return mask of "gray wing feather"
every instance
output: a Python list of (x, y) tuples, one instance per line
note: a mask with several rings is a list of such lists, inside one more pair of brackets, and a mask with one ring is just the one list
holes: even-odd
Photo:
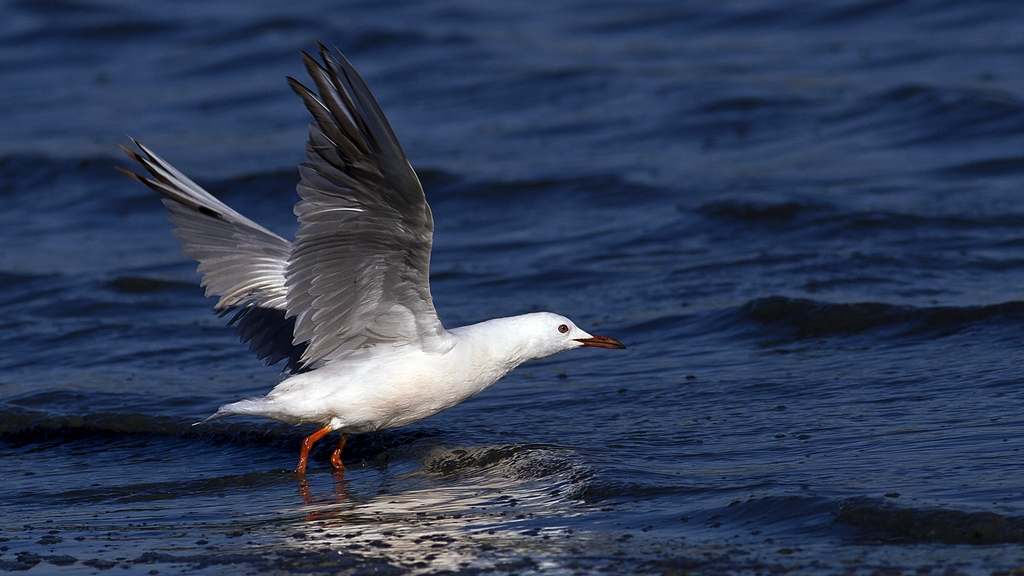
[(287, 368), (296, 372), (302, 367), (298, 360), (305, 348), (304, 342), (293, 342), (294, 319), (285, 318), (287, 292), (285, 272), (292, 247), (291, 243), (238, 213), (210, 194), (143, 145), (133, 139), (143, 155), (123, 147), (126, 153), (149, 172), (151, 179), (120, 168), (122, 172), (165, 196), (163, 203), (168, 210), (168, 218), (176, 227), (174, 234), (182, 243), (182, 254), (197, 261), (206, 295), (220, 297), (214, 309), (222, 314), (237, 311), (230, 323), (236, 325), (236, 332), (257, 356), (271, 364), (288, 358)]
[(122, 169), (125, 174), (166, 196), (163, 202), (169, 211), (168, 219), (176, 225), (175, 234), (183, 244), (182, 251), (184, 255), (200, 262), (198, 272), (203, 275), (202, 285), (206, 288), (206, 296), (220, 296), (214, 310), (220, 311), (252, 301), (264, 307), (284, 309), (287, 295), (284, 273), (292, 247), (291, 243), (238, 213), (200, 187), (150, 150), (133, 139), (145, 156), (123, 147), (126, 153), (151, 173), (152, 180)]
[(294, 209), (300, 223), (286, 275), (288, 290), (288, 317), (295, 316), (295, 342), (309, 342), (301, 361), (306, 365), (324, 359), (332, 359), (365, 345), (384, 342), (399, 344), (419, 342), (428, 350), (441, 348), (444, 330), (434, 310), (429, 288), (429, 267), (433, 222), (420, 183), (376, 101), (349, 62), (339, 52), (335, 57), (321, 43), (319, 53), (322, 64), (303, 52), (303, 60), (320, 96), (290, 77), (291, 88), (302, 98), (314, 119), (306, 149), (307, 161), (300, 166), (299, 200)]

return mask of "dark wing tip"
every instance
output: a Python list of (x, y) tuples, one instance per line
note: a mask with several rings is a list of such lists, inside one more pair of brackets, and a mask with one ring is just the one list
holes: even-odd
[(126, 176), (136, 181), (141, 183), (146, 184), (145, 180), (142, 176), (123, 167), (119, 166), (114, 166), (114, 168)]
[(120, 144), (121, 149), (132, 159), (148, 171), (153, 178), (147, 177), (116, 165), (116, 169), (126, 176), (140, 183), (183, 206), (190, 208), (205, 216), (224, 220), (223, 214), (203, 204), (198, 200), (180, 192), (181, 183), (168, 180), (169, 175), (165, 172), (161, 172), (158, 168), (162, 161), (149, 150), (135, 139), (129, 136), (132, 141), (142, 152), (145, 156)]

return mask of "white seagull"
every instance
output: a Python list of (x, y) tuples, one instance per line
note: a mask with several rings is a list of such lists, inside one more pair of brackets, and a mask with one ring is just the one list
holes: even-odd
[(320, 96), (291, 77), (286, 79), (314, 117), (306, 149), (307, 161), (300, 165), (299, 200), (294, 208), (299, 224), (294, 243), (282, 238), (227, 206), (133, 138), (142, 155), (122, 147), (152, 178), (121, 169), (127, 175), (162, 194), (184, 255), (197, 261), (206, 295), (220, 297), (214, 309), (222, 315), (235, 311), (232, 321), (241, 340), (269, 365), (285, 359), (288, 376), (268, 394), (224, 405), (205, 421), (232, 415), (257, 415), (292, 424), (314, 424), (321, 428), (304, 439), (296, 472), (304, 474), (311, 445), (332, 431), (341, 431), (341, 439), (330, 460), (335, 469), (344, 470), (341, 455), (347, 436), (409, 425), (454, 406), (483, 391), (520, 364), (578, 347), (625, 348), (618, 340), (586, 333), (564, 316), (543, 312), (500, 318), (449, 330), (444, 328), (435, 311), (429, 287), (429, 265), (433, 227), (432, 216), (419, 181), (382, 111), (359, 75), (340, 51), (335, 55), (318, 42), (321, 63), (304, 52), (301, 56)]

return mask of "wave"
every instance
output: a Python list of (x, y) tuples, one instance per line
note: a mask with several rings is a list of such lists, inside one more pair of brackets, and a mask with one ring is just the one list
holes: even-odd
[[(61, 181), (78, 182), (104, 182), (111, 181), (124, 185), (116, 188), (132, 192), (131, 196), (149, 199), (153, 196), (129, 181), (115, 168), (119, 166), (134, 169), (128, 157), (104, 154), (65, 158), (33, 153), (10, 153), (0, 156), (0, 195), (22, 193), (31, 194), (35, 202), (40, 189)], [(425, 189), (436, 189), (442, 193), (451, 189), (458, 196), (475, 192), (484, 193), (496, 190), (498, 196), (519, 191), (536, 191), (551, 187), (567, 187), (573, 189), (586, 190), (603, 183), (626, 185), (617, 179), (609, 177), (584, 177), (559, 181), (531, 181), (507, 183), (468, 181), (455, 174), (431, 168), (419, 168), (417, 173)], [(294, 191), (299, 179), (297, 167), (273, 167), (212, 179), (196, 178), (197, 182), (214, 195), (220, 197), (236, 194), (249, 198), (267, 198), (284, 196), (294, 201), (298, 199)], [(104, 196), (109, 200), (116, 197), (108, 193)], [(184, 161), (180, 167), (187, 169)]]
[[(189, 283), (170, 280), (137, 276), (117, 276), (107, 282), (105, 286), (113, 291), (125, 294), (143, 294), (168, 290), (174, 290), (185, 289), (191, 291), (195, 290), (194, 284), (190, 282)], [(0, 279), (4, 275), (0, 273)], [(2, 286), (2, 280), (0, 280), (0, 286)]]
[[(538, 444), (510, 444), (481, 447), (446, 447), (430, 453), (424, 460), (424, 469), (428, 472), (445, 476), (467, 471), (485, 470), (511, 462), (522, 457), (527, 457), (540, 453), (546, 453), (559, 449), (554, 446)], [(529, 470), (523, 470), (533, 476), (543, 477), (564, 471), (567, 467), (564, 459), (542, 462), (535, 458), (529, 458), (532, 464)]]
[[(908, 84), (890, 89), (859, 100), (846, 110), (828, 119), (829, 122), (849, 123), (849, 129), (855, 132), (868, 131), (876, 133), (888, 132), (896, 145), (912, 145), (941, 142), (955, 142), (962, 146), (965, 141), (1010, 137), (1024, 131), (1024, 103), (1009, 93), (972, 89), (957, 89), (921, 84)], [(902, 119), (894, 123), (893, 118)]]
[[(80, 414), (63, 414), (29, 409), (0, 402), (0, 441), (17, 445), (36, 444), (62, 444), (90, 438), (119, 438), (149, 436), (159, 436), (223, 444), (280, 448), (297, 451), (301, 442), (311, 431), (313, 427), (298, 427), (262, 420), (238, 420), (195, 425), (196, 420), (189, 418), (131, 413), (103, 412)], [(356, 458), (374, 458), (380, 451), (411, 443), (421, 438), (436, 435), (436, 431), (424, 427), (411, 430), (400, 430), (355, 436), (346, 446), (346, 454)], [(314, 455), (322, 452), (325, 459), (334, 447), (322, 442), (314, 451)]]
[[(939, 213), (920, 213), (886, 210), (850, 210), (836, 205), (801, 198), (776, 201), (757, 200), (745, 198), (727, 198), (699, 205), (693, 211), (708, 219), (734, 221), (748, 223), (785, 224), (791, 232), (808, 234), (817, 227), (825, 229), (813, 233), (824, 239), (833, 237), (839, 230), (859, 230), (878, 229), (905, 230), (909, 228), (934, 229), (963, 229), (1001, 227), (1016, 229), (1024, 228), (1024, 216), (1003, 211), (990, 213), (980, 212), (968, 214), (961, 212)], [(1024, 160), (1017, 166), (1013, 160), (1006, 160), (1010, 166), (1024, 167)], [(988, 164), (980, 162), (978, 170), (988, 170)], [(1001, 170), (999, 160), (991, 170)], [(790, 223), (794, 220), (800, 220), (799, 227)]]
[(826, 207), (816, 204), (789, 200), (781, 202), (756, 202), (744, 200), (720, 200), (701, 205), (697, 208), (697, 212), (707, 217), (713, 218), (735, 220), (747, 222), (758, 222), (789, 221), (807, 213), (821, 210)]
[(1024, 174), (1024, 157), (1016, 156), (986, 159), (970, 162), (947, 168), (941, 171), (945, 174), (968, 177), (989, 176), (1002, 176)]
[[(59, 414), (0, 403), (0, 441), (17, 446), (44, 444), (51, 448), (83, 440), (102, 439), (106, 442), (133, 437), (164, 437), (168, 440), (198, 441), (218, 445), (233, 445), (277, 449), (297, 452), (302, 440), (312, 431), (312, 427), (296, 427), (271, 421), (251, 420), (226, 421), (195, 425), (195, 420), (181, 417), (109, 412), (81, 414)], [(557, 446), (531, 443), (481, 446), (448, 446), (429, 442), (415, 446), (420, 440), (437, 436), (439, 432), (430, 428), (414, 427), (353, 436), (346, 445), (346, 459), (385, 462), (395, 459), (415, 458), (422, 461), (422, 468), (428, 474), (446, 476), (493, 471), (509, 479), (524, 480), (567, 475), (579, 483), (585, 475), (566, 450)], [(315, 460), (326, 460), (335, 443), (325, 441), (317, 444), (311, 454)]]
[(796, 338), (803, 338), (836, 335), (850, 335), (881, 328), (894, 328), (903, 333), (936, 332), (954, 332), (974, 324), (1002, 320), (1011, 321), (1017, 324), (1024, 323), (1024, 302), (1014, 301), (982, 306), (955, 307), (949, 306), (921, 307), (866, 302), (862, 303), (831, 303), (799, 298), (795, 299), (781, 296), (773, 296), (752, 300), (740, 308), (740, 313), (747, 318), (764, 325), (786, 326), (794, 330)]
[(279, 438), (285, 435), (279, 426), (272, 427), (233, 423), (223, 426), (208, 425), (193, 426), (194, 421), (180, 417), (108, 412), (92, 413), (79, 415), (63, 414), (33, 410), (9, 404), (0, 404), (0, 440), (16, 444), (30, 444), (56, 441), (65, 442), (95, 437), (160, 436), (209, 439), (214, 441), (252, 443), (261, 438)]
[(114, 179), (118, 176), (115, 166), (122, 162), (109, 156), (97, 156), (77, 158), (55, 158), (39, 154), (14, 153), (0, 156), (0, 195), (22, 192), (32, 194), (35, 201), (39, 199), (39, 190), (49, 184), (64, 178), (69, 180)]
[(987, 545), (1010, 543), (1024, 543), (1024, 518), (1003, 516), (992, 512), (967, 512), (958, 510), (905, 508), (873, 498), (857, 498), (841, 502), (835, 521), (862, 529), (865, 537), (893, 543), (930, 543)]

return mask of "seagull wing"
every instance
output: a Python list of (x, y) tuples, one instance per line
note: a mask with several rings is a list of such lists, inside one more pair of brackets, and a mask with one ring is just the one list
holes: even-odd
[(243, 343), (249, 343), (250, 349), (269, 364), (288, 358), (287, 368), (295, 371), (300, 368), (298, 361), (305, 348), (303, 343), (293, 343), (294, 320), (285, 317), (287, 292), (285, 273), (292, 247), (291, 243), (233, 210), (144, 146), (133, 139), (142, 154), (123, 147), (124, 151), (150, 173), (150, 178), (119, 168), (122, 172), (165, 196), (163, 202), (169, 211), (168, 218), (177, 227), (174, 232), (183, 244), (182, 254), (199, 262), (198, 272), (203, 275), (202, 283), (208, 296), (220, 296), (214, 309), (223, 315), (235, 311), (235, 315), (231, 321)]
[(417, 345), (428, 351), (442, 351), (446, 346), (445, 332), (433, 306), (429, 285), (429, 265), (433, 228), (432, 217), (421, 186), (387, 120), (360, 76), (339, 51), (335, 57), (321, 43), (318, 50), (322, 63), (303, 52), (304, 64), (316, 87), (317, 94), (290, 77), (288, 81), (314, 117), (306, 149), (307, 161), (300, 165), (299, 201), (294, 208), (300, 224), (286, 272), (288, 316), (295, 319), (294, 342), (309, 342), (300, 362), (304, 365), (341, 358), (353, 350), (373, 344)]

